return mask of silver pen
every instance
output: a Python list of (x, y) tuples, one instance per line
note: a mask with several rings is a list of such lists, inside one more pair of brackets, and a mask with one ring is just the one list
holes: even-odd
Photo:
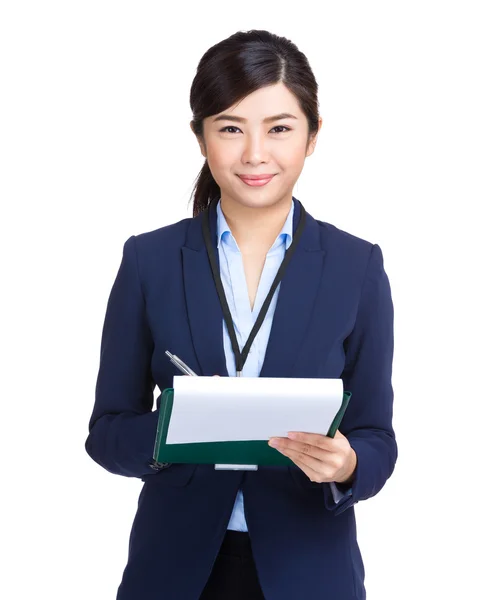
[(170, 359), (171, 362), (181, 371), (185, 374), (191, 376), (196, 376), (198, 375), (179, 358), (175, 355), (166, 350), (165, 353)]

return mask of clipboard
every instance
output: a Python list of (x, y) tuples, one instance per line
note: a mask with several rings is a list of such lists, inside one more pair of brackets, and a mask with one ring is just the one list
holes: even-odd
[[(160, 465), (172, 463), (194, 463), (198, 464), (233, 465), (228, 468), (239, 468), (238, 466), (264, 465), (273, 466), (294, 465), (293, 461), (270, 446), (266, 440), (221, 441), (207, 442), (173, 443), (166, 443), (167, 436), (174, 402), (174, 388), (165, 388), (162, 393), (160, 401), (159, 413), (153, 459)], [(344, 391), (341, 405), (330, 426), (326, 435), (333, 438), (342, 420), (352, 394), (350, 391)]]

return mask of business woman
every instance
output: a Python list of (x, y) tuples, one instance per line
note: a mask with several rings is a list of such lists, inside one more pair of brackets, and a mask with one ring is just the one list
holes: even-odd
[[(95, 402), (85, 447), (92, 459), (112, 473), (143, 480), (131, 533), (128, 559), (117, 594), (118, 600), (246, 600), (365, 599), (364, 568), (356, 537), (354, 504), (378, 494), (393, 471), (398, 456), (392, 420), (393, 303), (380, 247), (314, 218), (292, 192), (307, 157), (313, 153), (322, 121), (318, 114), (317, 85), (305, 55), (290, 41), (265, 31), (237, 32), (208, 50), (202, 57), (191, 89), (192, 129), (205, 160), (195, 187), (193, 217), (129, 238), (124, 245), (122, 261), (109, 298), (104, 322)], [(201, 376), (340, 378), (353, 396), (335, 438), (300, 432), (269, 442), (294, 462), (290, 467), (259, 467), (257, 471), (216, 470), (214, 465), (177, 464), (159, 465), (152, 460), (160, 397), (153, 403), (153, 390), (172, 387), (174, 375), (180, 374), (164, 354), (167, 349), (178, 355)], [(326, 202), (334, 202), (326, 185)]]

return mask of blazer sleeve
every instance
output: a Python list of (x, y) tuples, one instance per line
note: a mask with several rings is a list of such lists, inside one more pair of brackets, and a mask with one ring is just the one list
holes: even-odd
[(392, 423), (393, 404), (392, 367), (394, 344), (394, 335), (393, 331), (394, 311), (389, 281), (383, 265), (383, 255), (379, 245), (373, 244), (371, 251), (364, 280), (355, 324), (352, 332), (345, 341), (346, 360), (342, 377), (345, 389), (353, 394), (340, 428), (357, 455), (357, 465), (352, 482), (346, 485), (336, 484), (338, 489), (346, 494), (336, 502), (329, 484), (324, 484), (325, 506), (336, 515), (358, 502), (376, 495), (393, 472), (397, 458), (397, 446)]
[(93, 460), (110, 472), (130, 477), (140, 477), (153, 471), (149, 464), (153, 456), (158, 416), (158, 410), (152, 411), (154, 383), (151, 376), (150, 365), (153, 348), (153, 338), (146, 318), (145, 302), (140, 283), (137, 261), (135, 236), (131, 236), (124, 244), (122, 260), (108, 300), (102, 333), (99, 368), (95, 391), (95, 402), (89, 424), (89, 433), (84, 447)]

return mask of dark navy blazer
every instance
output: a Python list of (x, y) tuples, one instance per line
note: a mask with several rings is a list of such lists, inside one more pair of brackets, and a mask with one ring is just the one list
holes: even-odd
[[(109, 297), (103, 329), (95, 402), (85, 446), (90, 456), (108, 472), (142, 479), (143, 483), (130, 537), (129, 555), (117, 595), (118, 600), (197, 600), (205, 585), (224, 537), (238, 489), (242, 486), (246, 520), (262, 589), (267, 600), (304, 600), (308, 598), (365, 599), (364, 568), (357, 542), (353, 505), (378, 493), (392, 473), (398, 456), (392, 421), (393, 302), (380, 247), (308, 215), (304, 233), (283, 278), (261, 377), (341, 378), (352, 397), (340, 428), (356, 452), (358, 461), (351, 493), (335, 506), (329, 484), (312, 482), (298, 467), (261, 467), (255, 472), (216, 471), (212, 465), (174, 464), (156, 473), (151, 468), (160, 394), (153, 405), (154, 388), (172, 387), (173, 376), (179, 373), (163, 352), (168, 349), (181, 357), (201, 376), (228, 375), (223, 345), (221, 309), (203, 239), (201, 215), (129, 238), (124, 245), (122, 261)], [(216, 214), (213, 204), (210, 220), (217, 257)], [(294, 231), (299, 223), (299, 201), (294, 198)]]

